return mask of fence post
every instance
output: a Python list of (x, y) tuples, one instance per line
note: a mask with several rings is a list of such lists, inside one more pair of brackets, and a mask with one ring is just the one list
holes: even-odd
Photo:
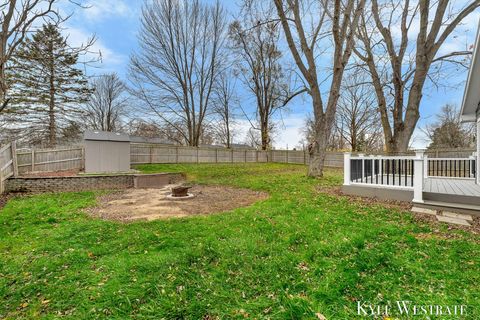
[(14, 177), (17, 177), (18, 175), (18, 166), (16, 150), (16, 141), (12, 141), (11, 144), (12, 161), (13, 169), (13, 173)]
[(255, 153), (256, 164), (257, 163), (259, 162), (258, 158), (259, 160), (258, 153), (259, 152), (256, 148)]
[(235, 162), (233, 160), (234, 155), (233, 157), (233, 148), (231, 148), (231, 163)]
[(245, 148), (244, 153), (244, 162), (247, 163), (247, 151)]
[(196, 150), (196, 162), (198, 165), (199, 161), (199, 148), (197, 145)]
[(215, 163), (218, 163), (218, 148), (215, 148)]
[(0, 194), (3, 194), (5, 190), (4, 189), (4, 183), (3, 174), (3, 170), (0, 170)]
[(303, 152), (304, 160), (304, 164), (306, 165), (307, 164), (306, 159), (306, 152), (304, 148)]
[(286, 150), (286, 163), (288, 164), (289, 163), (288, 160), (289, 160), (288, 155), (288, 147)]
[[(346, 152), (345, 154), (344, 152), (344, 185), (350, 185), (351, 177), (351, 167), (350, 169), (351, 161), (351, 154), (350, 152)], [(304, 153), (305, 155), (305, 152)]]
[(33, 147), (32, 146), (31, 153), (31, 171), (34, 172), (35, 170), (35, 152)]
[(424, 173), (424, 152), (422, 151), (417, 151), (416, 153), (416, 157), (414, 160), (414, 180), (413, 185), (414, 191), (413, 202), (421, 203), (425, 202), (423, 200), (423, 195)]
[(175, 161), (175, 163), (178, 164), (179, 162), (179, 148), (177, 145), (175, 148), (175, 158), (176, 156)]
[(153, 147), (151, 144), (149, 147), (149, 163), (152, 164), (153, 162)]
[[(81, 153), (80, 168), (81, 166), (80, 171), (82, 170), (85, 171), (85, 147), (83, 144), (81, 147)], [(130, 162), (131, 164), (131, 159)]]

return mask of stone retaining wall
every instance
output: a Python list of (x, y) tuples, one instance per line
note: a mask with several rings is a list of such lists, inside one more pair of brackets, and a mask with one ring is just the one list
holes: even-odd
[[(31, 192), (35, 193), (48, 192), (89, 191), (90, 190), (103, 190), (124, 189), (136, 187), (141, 187), (158, 188), (170, 183), (175, 183), (184, 179), (184, 175), (180, 173), (160, 173), (162, 174), (142, 175), (111, 175), (89, 176), (52, 177), (27, 177), (13, 178), (6, 180), (5, 188), (6, 192)], [(148, 184), (140, 183), (148, 176)]]

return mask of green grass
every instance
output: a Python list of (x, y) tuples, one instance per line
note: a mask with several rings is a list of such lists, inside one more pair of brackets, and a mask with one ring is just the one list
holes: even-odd
[[(144, 172), (186, 172), (189, 179), (195, 183), (222, 184), (267, 191), (271, 196), (268, 200), (223, 214), (185, 219), (124, 224), (90, 219), (82, 210), (95, 204), (96, 192), (47, 194), (11, 199), (0, 215), (0, 318), (83, 318), (192, 319), (232, 318), (315, 319), (318, 312), (328, 319), (358, 319), (356, 300), (378, 303), (400, 300), (411, 300), (418, 304), (467, 305), (467, 319), (480, 319), (480, 246), (477, 235), (416, 222), (410, 213), (382, 206), (357, 203), (346, 199), (316, 192), (318, 185), (333, 186), (341, 183), (341, 171), (327, 171), (325, 179), (317, 180), (305, 177), (305, 166), (271, 164), (229, 165), (146, 165), (137, 167)], [(418, 237), (432, 232), (434, 228), (442, 228), (432, 237)]]

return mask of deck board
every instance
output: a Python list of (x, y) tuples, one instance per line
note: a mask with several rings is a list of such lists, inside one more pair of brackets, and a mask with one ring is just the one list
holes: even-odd
[(480, 196), (480, 185), (477, 185), (473, 179), (435, 178), (428, 178), (425, 183), (424, 190), (425, 192), (438, 193), (457, 195), (472, 196)]
[[(475, 184), (475, 179), (450, 178), (428, 177), (430, 178), (425, 179), (424, 188), (424, 192), (444, 194), (480, 197), (480, 185)], [(400, 182), (397, 174), (395, 177), (395, 186), (412, 187), (411, 178), (409, 175), (405, 180), (405, 176), (401, 176)], [(383, 185), (387, 185), (393, 186), (393, 175), (383, 175)], [(373, 182), (371, 177), (363, 180), (363, 183), (370, 184), (376, 184), (376, 177), (373, 175)], [(378, 184), (382, 184), (380, 174), (378, 177)], [(361, 182), (360, 179), (356, 181), (351, 182)], [(388, 185), (387, 183), (387, 177), (389, 182)]]

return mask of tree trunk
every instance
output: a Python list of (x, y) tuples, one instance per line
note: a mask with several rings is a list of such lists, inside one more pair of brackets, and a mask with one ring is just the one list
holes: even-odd
[(261, 131), (261, 146), (262, 150), (267, 150), (269, 146), (270, 142), (269, 139), (268, 124), (262, 124)]
[(51, 50), (50, 73), (50, 81), (49, 86), (50, 84), (49, 97), (49, 147), (52, 148), (56, 146), (56, 132), (55, 105), (55, 85), (54, 81), (55, 75), (55, 70), (53, 54), (53, 45), (51, 45)]

